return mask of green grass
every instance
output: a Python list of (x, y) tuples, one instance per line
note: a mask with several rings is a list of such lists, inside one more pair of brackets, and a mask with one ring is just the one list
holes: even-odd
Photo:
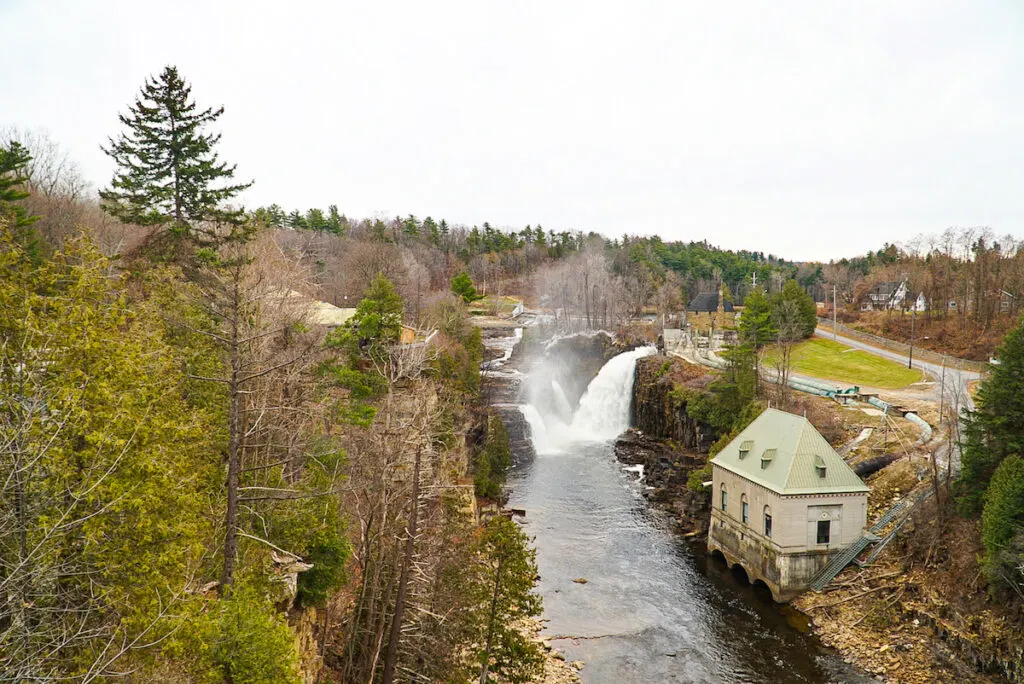
[[(859, 350), (853, 350), (849, 347), (827, 339), (814, 337), (796, 345), (793, 351), (791, 372), (801, 375), (856, 385), (882, 389), (896, 389), (905, 387), (922, 379), (922, 373), (915, 369), (908, 369), (906, 365)], [(762, 363), (769, 365), (773, 362), (776, 354), (775, 350), (768, 350)]]

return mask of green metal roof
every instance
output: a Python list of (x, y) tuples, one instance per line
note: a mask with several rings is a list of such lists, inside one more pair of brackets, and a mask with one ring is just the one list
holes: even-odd
[[(820, 493), (865, 492), (870, 490), (827, 442), (806, 418), (770, 408), (765, 411), (712, 459), (712, 463), (780, 494), (809, 494)], [(761, 453), (760, 458), (746, 457), (752, 441)], [(743, 457), (739, 454), (745, 446)]]

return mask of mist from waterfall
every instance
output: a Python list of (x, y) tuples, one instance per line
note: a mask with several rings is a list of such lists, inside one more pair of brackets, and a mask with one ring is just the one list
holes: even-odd
[(642, 347), (617, 355), (607, 362), (589, 384), (580, 399), (578, 407), (573, 413), (571, 404), (558, 381), (550, 378), (550, 368), (541, 363), (531, 374), (539, 381), (532, 383), (533, 390), (528, 393), (528, 403), (521, 405), (520, 409), (530, 428), (530, 436), (535, 452), (539, 454), (560, 452), (570, 445), (583, 442), (607, 441), (615, 438), (629, 427), (635, 366), (637, 359), (656, 353), (654, 347)]
[(573, 415), (573, 409), (565, 394), (564, 390), (557, 380), (552, 379), (551, 384), (551, 390), (555, 408), (558, 412), (558, 417), (562, 422), (567, 423), (571, 422)]

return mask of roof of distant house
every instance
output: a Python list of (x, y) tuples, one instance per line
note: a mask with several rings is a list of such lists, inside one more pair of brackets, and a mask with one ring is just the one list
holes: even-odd
[(354, 308), (341, 308), (326, 302), (318, 301), (313, 301), (312, 305), (311, 318), (314, 323), (327, 326), (341, 326), (354, 316), (357, 310)]
[(713, 458), (712, 463), (777, 493), (785, 495), (831, 493), (858, 493), (870, 490), (806, 418), (771, 408), (765, 411)]
[(878, 283), (872, 288), (872, 292), (878, 294), (890, 295), (898, 290), (903, 283), (903, 281), (887, 281)]
[[(698, 312), (714, 312), (718, 310), (719, 296), (719, 292), (705, 292), (697, 295), (687, 306), (687, 311)], [(724, 311), (729, 312), (734, 311), (733, 304), (726, 300), (723, 307)]]
[(309, 306), (310, 323), (331, 327), (341, 326), (354, 316), (357, 310), (353, 308), (341, 308), (327, 302), (320, 301), (292, 289), (277, 290), (280, 296), (296, 301), (301, 301), (303, 306)]

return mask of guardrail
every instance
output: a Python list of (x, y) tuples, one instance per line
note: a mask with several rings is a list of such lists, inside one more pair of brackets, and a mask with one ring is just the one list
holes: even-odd
[[(910, 346), (904, 343), (882, 337), (853, 328), (840, 323), (834, 327), (838, 334), (891, 351), (909, 355)], [(915, 357), (927, 362), (941, 365), (944, 363), (948, 366), (981, 373), (987, 370), (987, 363), (970, 360), (942, 354), (916, 346), (913, 353)], [(818, 326), (833, 330), (833, 320), (819, 317)]]

